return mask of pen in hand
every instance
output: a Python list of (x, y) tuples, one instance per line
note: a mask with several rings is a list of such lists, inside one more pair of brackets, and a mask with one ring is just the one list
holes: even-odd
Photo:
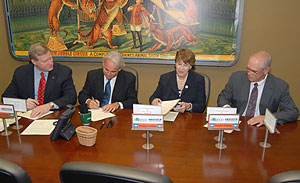
[(101, 124), (99, 129), (101, 130), (105, 124), (104, 120)]

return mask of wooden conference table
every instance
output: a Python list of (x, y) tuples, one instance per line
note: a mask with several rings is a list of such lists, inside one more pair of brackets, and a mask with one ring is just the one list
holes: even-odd
[[(265, 150), (257, 144), (265, 138), (265, 127), (258, 128), (246, 125), (244, 117), (239, 132), (235, 131), (230, 134), (224, 134), (227, 149), (221, 150), (215, 148), (216, 141), (212, 138), (217, 135), (219, 131), (209, 131), (203, 127), (205, 123), (205, 114), (189, 113), (179, 114), (175, 122), (165, 122), (164, 132), (150, 132), (154, 135), (149, 141), (156, 147), (148, 151), (141, 147), (147, 141), (142, 137), (143, 131), (131, 131), (131, 116), (132, 110), (118, 110), (114, 119), (114, 124), (112, 128), (106, 128), (107, 122), (103, 129), (98, 131), (96, 145), (89, 147), (80, 145), (76, 135), (69, 141), (61, 139), (50, 141), (49, 136), (19, 136), (16, 130), (9, 128), (14, 133), (7, 138), (0, 135), (0, 158), (16, 163), (27, 171), (34, 183), (59, 183), (59, 169), (64, 163), (72, 161), (90, 161), (132, 167), (162, 174), (170, 177), (174, 183), (195, 183), (208, 182), (255, 183), (264, 182), (273, 175), (281, 172), (300, 169), (300, 128), (297, 122), (287, 124), (277, 127), (281, 134), (271, 134), (268, 141), (273, 146)], [(80, 119), (77, 110), (72, 119), (72, 123), (76, 126), (80, 126)], [(19, 122), (26, 127), (32, 120), (23, 119)], [(101, 122), (91, 122), (92, 127), (99, 128)], [(57, 110), (49, 117), (58, 118), (60, 114)]]

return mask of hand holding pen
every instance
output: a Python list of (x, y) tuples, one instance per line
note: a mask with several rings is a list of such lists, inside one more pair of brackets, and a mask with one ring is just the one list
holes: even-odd
[(87, 106), (91, 109), (96, 109), (100, 107), (100, 103), (96, 98), (95, 100), (93, 96), (92, 99), (88, 99), (87, 102)]

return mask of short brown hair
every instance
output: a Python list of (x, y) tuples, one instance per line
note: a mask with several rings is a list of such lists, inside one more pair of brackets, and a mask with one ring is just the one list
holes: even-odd
[(28, 52), (29, 58), (30, 60), (34, 60), (36, 61), (38, 60), (37, 56), (39, 56), (47, 54), (49, 51), (50, 53), (50, 49), (45, 45), (40, 43), (35, 44), (31, 45)]
[(183, 61), (186, 65), (188, 63), (189, 65), (194, 66), (195, 64), (196, 58), (195, 60), (195, 55), (191, 50), (187, 49), (181, 49), (176, 52), (175, 60), (176, 64), (179, 59)]

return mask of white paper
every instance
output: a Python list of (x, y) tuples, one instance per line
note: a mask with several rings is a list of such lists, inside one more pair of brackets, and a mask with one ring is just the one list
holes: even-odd
[(22, 112), (26, 112), (27, 110), (26, 104), (26, 100), (25, 99), (11, 98), (3, 97), (3, 103), (6, 104), (10, 104), (14, 106), (15, 111)]
[(162, 114), (165, 115), (176, 106), (176, 105), (179, 101), (181, 99), (174, 99), (176, 100), (162, 101), (161, 105), (162, 107)]
[(53, 113), (53, 111), (50, 111), (38, 117), (32, 118), (30, 116), (32, 112), (32, 110), (26, 112), (25, 113), (21, 112), (17, 112), (17, 116), (18, 116), (34, 120), (41, 118), (49, 114)]
[(207, 107), (206, 121), (208, 121), (208, 116), (211, 114), (236, 114), (237, 112), (237, 108), (225, 107)]
[(31, 123), (21, 134), (22, 135), (50, 135), (53, 130), (54, 130), (55, 126), (53, 123), (58, 120), (56, 119), (52, 119), (50, 120), (36, 120)]
[(175, 112), (171, 111), (166, 115), (164, 117), (164, 121), (169, 121), (174, 122), (176, 119), (179, 113), (180, 112)]
[(137, 104), (133, 104), (133, 114), (162, 114), (162, 106), (158, 105), (149, 105)]
[(115, 115), (111, 113), (107, 112), (103, 112), (101, 108), (97, 108), (99, 109), (89, 109), (90, 112), (91, 110), (91, 121), (97, 121), (112, 117), (116, 116)]
[[(8, 118), (10, 119), (6, 119), (6, 124), (8, 128), (10, 125), (15, 123), (15, 118)], [(0, 118), (0, 132), (4, 131), (3, 119)], [(20, 117), (17, 118), (20, 119)]]

